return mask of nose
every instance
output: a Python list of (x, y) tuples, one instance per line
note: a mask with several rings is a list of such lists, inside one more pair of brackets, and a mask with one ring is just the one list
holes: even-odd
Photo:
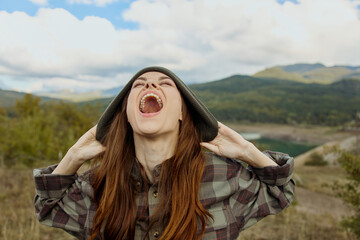
[(157, 88), (158, 86), (155, 82), (149, 79), (146, 83), (145, 86), (145, 88)]

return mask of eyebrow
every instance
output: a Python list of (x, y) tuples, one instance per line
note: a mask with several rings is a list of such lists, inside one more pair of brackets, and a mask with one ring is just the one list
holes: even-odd
[(172, 80), (170, 77), (166, 76), (162, 76), (158, 79), (160, 80), (171, 79)]
[[(170, 77), (166, 76), (162, 76), (157, 80), (163, 80), (168, 79), (172, 80)], [(135, 80), (140, 80), (147, 81), (147, 78), (143, 77), (139, 77)]]

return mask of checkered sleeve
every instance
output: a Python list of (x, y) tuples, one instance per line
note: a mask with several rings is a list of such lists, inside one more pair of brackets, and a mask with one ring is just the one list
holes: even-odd
[(262, 152), (280, 166), (272, 166), (260, 168), (252, 167), (248, 167), (252, 169), (261, 182), (271, 185), (281, 186), (285, 184), (290, 181), (294, 169), (293, 158), (287, 154), (273, 151), (266, 150)]
[(85, 181), (82, 181), (77, 174), (71, 175), (67, 175), (51, 174), (57, 165), (53, 165), (46, 168), (34, 170), (34, 177), (36, 194), (34, 201), (35, 209), (37, 218), (42, 224), (63, 229), (79, 239), (85, 239), (90, 230), (90, 223), (89, 216), (92, 215), (93, 206), (91, 199), (91, 193), (90, 184)]
[(295, 183), (292, 179), (292, 176), (294, 168), (294, 159), (287, 154), (279, 152), (269, 151), (267, 150), (262, 152), (279, 165), (280, 166), (270, 166), (261, 168), (249, 167), (241, 167), (238, 173), (238, 190), (231, 198), (231, 206), (237, 222), (238, 226), (241, 231), (251, 226), (266, 216), (276, 214), (288, 206), (294, 199), (294, 193)]

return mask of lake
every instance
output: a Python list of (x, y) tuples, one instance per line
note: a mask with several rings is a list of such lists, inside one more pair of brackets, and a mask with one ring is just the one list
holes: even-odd
[(240, 133), (246, 140), (250, 141), (254, 144), (261, 150), (269, 150), (281, 152), (286, 153), (293, 157), (308, 151), (313, 148), (317, 147), (319, 145), (305, 144), (306, 143), (293, 142), (285, 140), (272, 139), (270, 138), (262, 137), (260, 133), (251, 132), (247, 132), (245, 133)]

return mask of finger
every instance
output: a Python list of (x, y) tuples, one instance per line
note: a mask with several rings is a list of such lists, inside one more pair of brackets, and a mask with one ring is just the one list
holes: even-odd
[(220, 124), (219, 127), (220, 125), (219, 131), (219, 135), (226, 137), (224, 138), (232, 136), (233, 137), (239, 135), (240, 135), (240, 134), (236, 132), (236, 131), (225, 125), (221, 123), (218, 124)]
[(218, 146), (221, 141), (222, 137), (219, 133), (214, 139), (208, 142), (204, 142), (202, 143), (207, 143), (211, 145)]
[(206, 142), (202, 142), (201, 144), (200, 142), (200, 145), (215, 153), (218, 153), (219, 152), (218, 147), (212, 144)]
[(99, 145), (93, 147), (91, 152), (94, 154), (94, 157), (97, 156), (105, 151), (106, 149), (104, 146), (99, 144)]
[(219, 129), (218, 130), (219, 134), (223, 134), (226, 130), (227, 126), (223, 124), (220, 122), (218, 122), (218, 125)]
[(97, 148), (98, 152), (101, 153), (105, 151), (106, 149), (106, 147), (100, 144), (99, 145)]
[(96, 133), (97, 123), (96, 125), (92, 127), (89, 131), (89, 132), (94, 133)]

